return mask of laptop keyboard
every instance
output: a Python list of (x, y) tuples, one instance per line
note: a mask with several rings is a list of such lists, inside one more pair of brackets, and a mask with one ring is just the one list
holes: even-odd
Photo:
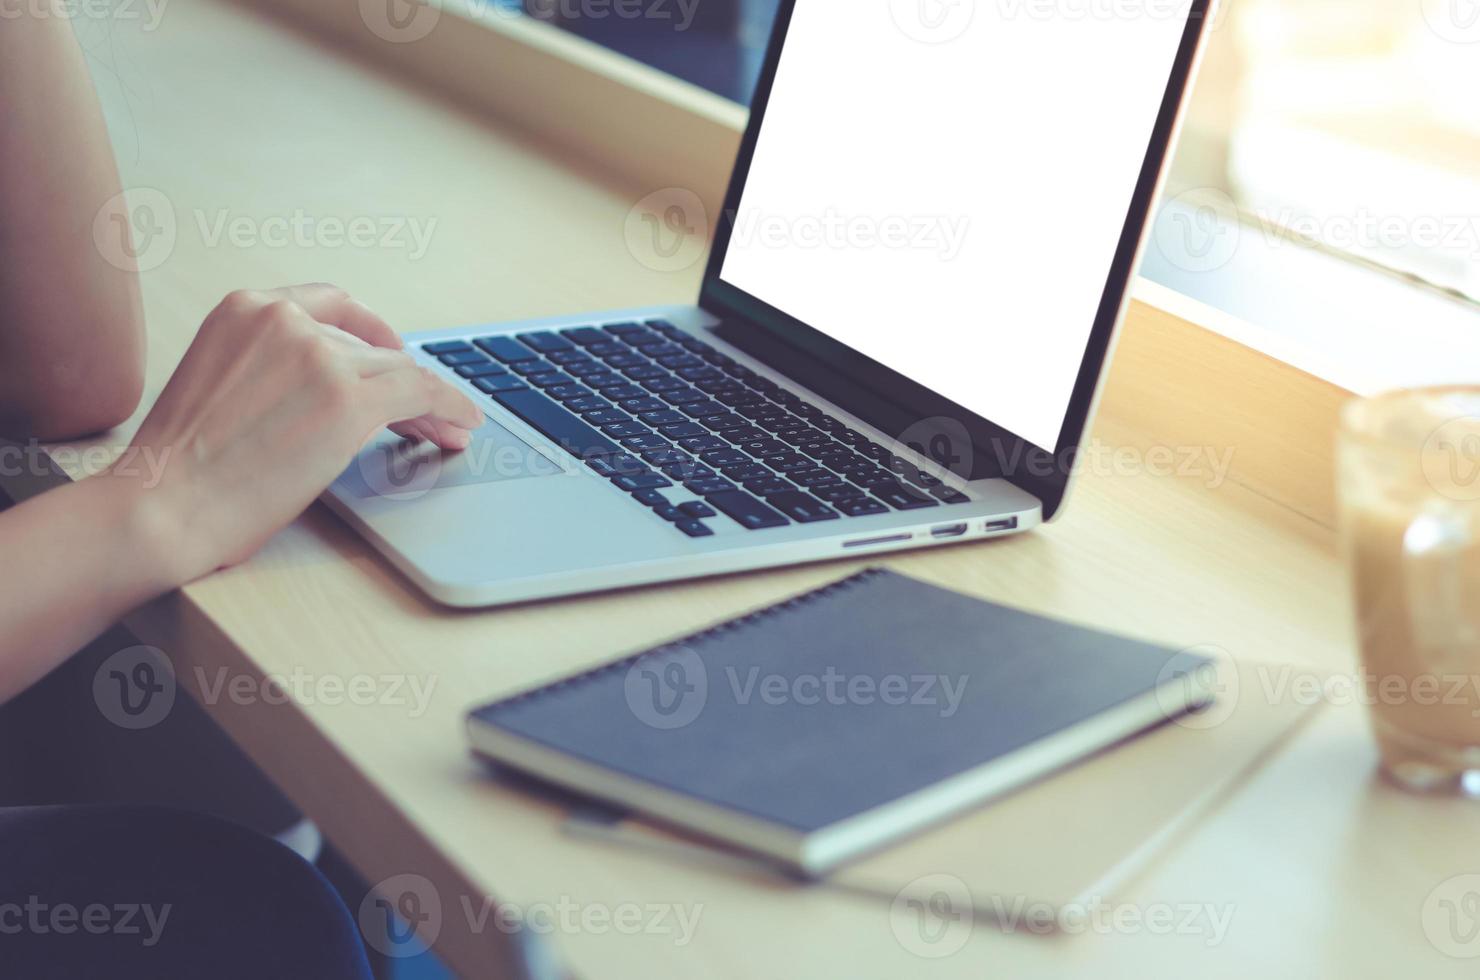
[[(860, 433), (707, 344), (660, 319), (428, 344), (423, 349), (629, 496), (692, 538), (713, 535), (709, 522), (722, 514), (748, 529), (755, 530), (968, 502), (968, 498)], [(690, 499), (675, 502), (680, 485)]]

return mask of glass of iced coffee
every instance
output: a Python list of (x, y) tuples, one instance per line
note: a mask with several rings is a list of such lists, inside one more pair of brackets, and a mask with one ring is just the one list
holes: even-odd
[(1480, 797), (1480, 387), (1450, 387), (1401, 391), (1352, 402), (1344, 409), (1338, 440), (1337, 472), (1343, 546), (1353, 582), (1363, 687), (1385, 774), (1406, 789)]

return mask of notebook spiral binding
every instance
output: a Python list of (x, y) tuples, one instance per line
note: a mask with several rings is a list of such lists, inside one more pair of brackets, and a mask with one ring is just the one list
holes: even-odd
[(630, 667), (639, 660), (664, 656), (722, 634), (739, 630), (775, 614), (794, 610), (806, 604), (852, 587), (885, 573), (886, 569), (879, 567), (869, 567), (842, 579), (728, 620), (694, 633), (630, 655), (581, 673), (575, 674), (509, 697), (498, 703), (495, 707), (503, 707), (548, 694)]

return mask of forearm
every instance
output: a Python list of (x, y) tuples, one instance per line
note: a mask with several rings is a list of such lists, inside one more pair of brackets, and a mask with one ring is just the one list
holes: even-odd
[(0, 704), (35, 682), (133, 608), (178, 584), (168, 566), (164, 530), (148, 493), (136, 479), (105, 474), (46, 492), (0, 514), (0, 555), (5, 555), (5, 586), (0, 591)]
[[(6, 117), (0, 132), (0, 314), (0, 432), (55, 439), (111, 427), (132, 415), (142, 389), (145, 337), (137, 277), (129, 258), (127, 214), (121, 203), (119, 178), (89, 73), (68, 19), (58, 15), (38, 16), (34, 11), (4, 21), (0, 34), (0, 102)], [(101, 246), (94, 233), (95, 224), (105, 232)]]

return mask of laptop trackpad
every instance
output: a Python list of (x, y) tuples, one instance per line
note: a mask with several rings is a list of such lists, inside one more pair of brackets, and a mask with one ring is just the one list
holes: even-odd
[(340, 478), (339, 484), (360, 498), (384, 497), (400, 500), (415, 499), (432, 490), (467, 485), (554, 475), (563, 472), (561, 467), (497, 422), (490, 421), (474, 432), (470, 446), (462, 452), (445, 453), (429, 443), (404, 440), (386, 431), (367, 446)]

